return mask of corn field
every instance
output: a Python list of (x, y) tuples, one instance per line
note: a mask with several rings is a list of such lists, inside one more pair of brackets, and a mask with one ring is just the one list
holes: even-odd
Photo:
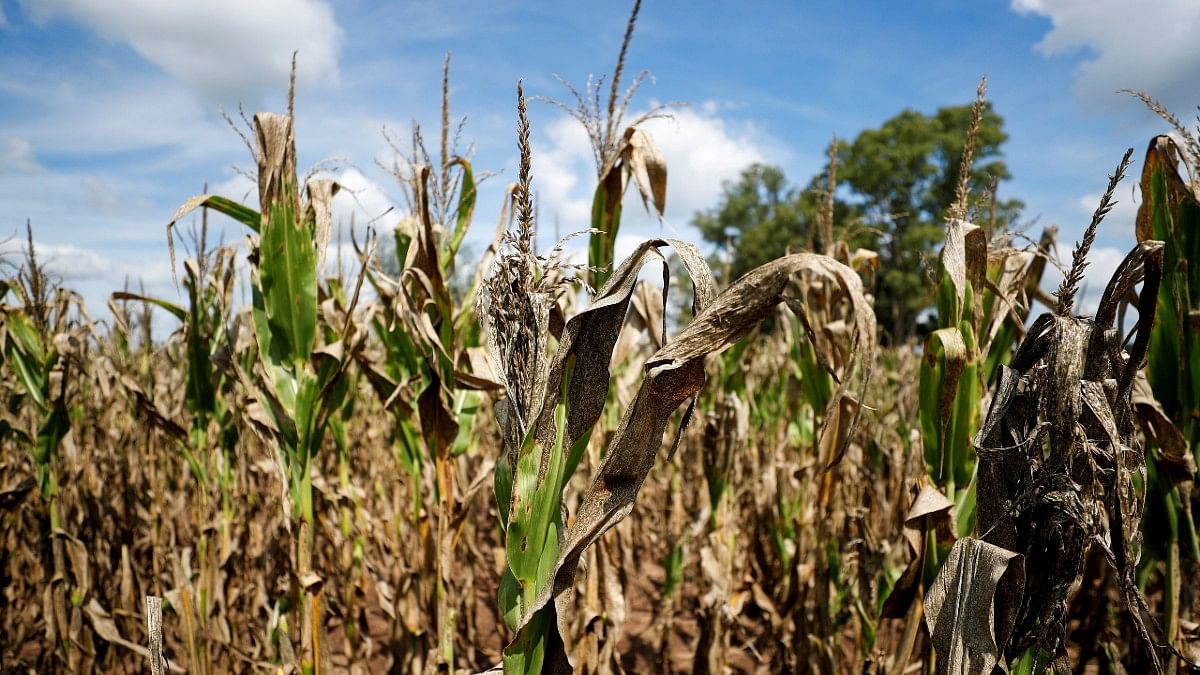
[[(256, 204), (201, 194), (164, 217), (164, 251), (177, 271), (178, 298), (114, 291), (102, 320), (46, 272), (29, 229), (22, 259), (10, 261), (0, 289), (0, 665), (4, 673), (434, 672), (957, 673), (1184, 673), (1200, 664), (1200, 549), (1194, 467), (1200, 458), (1200, 275), (1190, 262), (1200, 259), (1200, 140), (1144, 93), (1174, 131), (1119, 159), (1080, 242), (1020, 238), (989, 219), (988, 198), (968, 189), (974, 128), (968, 134), (960, 184), (930, 280), (937, 325), (921, 342), (881, 347), (872, 305), (879, 257), (840, 238), (829, 171), (817, 250), (795, 251), (726, 284), (694, 243), (663, 238), (646, 241), (624, 260), (613, 258), (627, 191), (662, 218), (670, 170), (642, 123), (671, 110), (624, 119), (639, 78), (620, 88), (636, 7), (609, 83), (591, 82), (563, 107), (588, 130), (598, 170), (590, 221), (549, 250), (539, 251), (526, 97), (516, 82), (514, 134), (521, 161), (495, 225), (475, 223), (478, 171), (454, 146), (447, 84), (438, 146), (431, 155), (417, 128), (393, 165), (409, 213), (352, 232), (357, 264), (330, 270), (337, 182), (297, 168), (293, 94), (286, 112), (254, 114), (247, 137), (259, 194)], [(1077, 307), (1092, 245), (1124, 177), (1140, 187), (1136, 244), (1110, 279), (1093, 314)], [(208, 218), (231, 218), (246, 236), (240, 245), (212, 243)], [(479, 261), (461, 253), (468, 231), (484, 227), (495, 235)], [(1069, 261), (1056, 291), (1042, 291), (1044, 273), (1061, 255)], [(980, 83), (974, 124), (985, 106)]]

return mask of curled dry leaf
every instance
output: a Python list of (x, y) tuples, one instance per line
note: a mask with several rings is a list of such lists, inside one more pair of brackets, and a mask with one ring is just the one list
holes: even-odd
[(928, 531), (935, 529), (949, 533), (956, 532), (953, 510), (954, 505), (941, 491), (930, 485), (923, 485), (905, 517), (903, 525), (903, 536), (909, 547), (911, 558), (910, 563), (895, 584), (882, 609), (882, 617), (899, 618), (904, 616), (913, 600), (925, 561), (925, 536)]
[[(978, 524), (982, 539), (999, 548), (1024, 555), (1028, 575), (1024, 597), (998, 598), (997, 605), (1009, 610), (1009, 602), (1019, 603), (1020, 609), (1007, 655), (1011, 658), (1033, 646), (1047, 651), (1058, 667), (1066, 667), (1066, 601), (1079, 577), (1087, 549), (1098, 542), (1115, 569), (1121, 594), (1157, 668), (1159, 661), (1154, 644), (1162, 644), (1136, 584), (1145, 465), (1133, 422), (1134, 376), (1145, 360), (1162, 270), (1162, 242), (1141, 243), (1124, 259), (1107, 286), (1093, 320), (1060, 314), (1043, 314), (1031, 326), (1009, 364), (1000, 366), (990, 409), (974, 442), (979, 455)], [(1119, 303), (1141, 282), (1138, 319), (1130, 339), (1123, 339), (1116, 324)]]
[(633, 177), (637, 185), (645, 208), (649, 211), (652, 203), (655, 212), (660, 220), (664, 217), (667, 182), (667, 167), (665, 159), (658, 150), (650, 135), (635, 125), (626, 129), (621, 153), (622, 161), (622, 170), (625, 175), (623, 182), (627, 182), (629, 174)]
[[(122, 636), (114, 620), (107, 610), (103, 608), (94, 597), (84, 607), (84, 612), (88, 617), (97, 635), (102, 639), (108, 642), (128, 649), (136, 653), (145, 659), (151, 658), (151, 650), (144, 646), (128, 640)], [(186, 673), (187, 669), (173, 661), (164, 659), (170, 673)]]
[[(673, 413), (696, 394), (704, 382), (705, 357), (737, 341), (771, 313), (795, 276), (818, 275), (837, 286), (850, 305), (855, 329), (851, 345), (855, 365), (838, 386), (826, 412), (827, 418), (854, 398), (850, 390), (855, 378), (860, 397), (869, 382), (876, 344), (874, 315), (856, 272), (827, 256), (805, 253), (789, 255), (754, 270), (713, 299), (711, 277), (693, 246), (656, 239), (641, 246), (616, 272), (591, 306), (569, 321), (549, 372), (549, 383), (560, 382), (569, 358), (573, 366), (573, 375), (566, 390), (568, 398), (567, 441), (572, 444), (590, 429), (602, 412), (609, 379), (609, 355), (614, 347), (639, 268), (647, 258), (661, 258), (656, 247), (673, 244), (694, 280), (698, 313), (686, 328), (644, 364), (644, 379), (632, 405), (627, 409), (563, 540), (548, 583), (523, 610), (517, 641), (537, 611), (556, 598), (562, 618), (573, 603), (574, 578), (580, 557), (601, 535), (627, 515), (657, 455)], [(536, 436), (543, 450), (543, 466), (548, 465), (555, 438), (554, 413), (561, 392), (558, 386), (546, 386)], [(832, 462), (838, 462), (850, 441), (850, 434), (839, 436)], [(556, 669), (568, 668), (565, 654), (548, 654), (546, 662)], [(847, 429), (854, 429), (862, 407), (854, 404)]]
[(971, 537), (956, 541), (925, 599), (926, 620), (933, 644), (941, 660), (939, 672), (955, 675), (991, 673), (1001, 659), (1016, 618), (1016, 606), (997, 603), (997, 596), (1020, 597), (1024, 584), (1023, 558), (1019, 554)]

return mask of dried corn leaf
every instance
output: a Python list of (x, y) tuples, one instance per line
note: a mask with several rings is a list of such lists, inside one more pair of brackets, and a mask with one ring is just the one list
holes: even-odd
[(643, 243), (616, 270), (588, 307), (568, 321), (554, 358), (540, 388), (545, 392), (538, 419), (538, 438), (545, 450), (542, 467), (548, 464), (548, 452), (554, 441), (554, 408), (559, 401), (560, 393), (558, 386), (546, 386), (545, 382), (556, 383), (562, 380), (569, 360), (574, 363), (568, 393), (571, 402), (567, 424), (567, 440), (572, 444), (590, 430), (603, 412), (611, 375), (611, 355), (623, 325), (639, 272), (644, 265), (655, 260), (666, 263), (659, 247), (672, 247), (680, 257), (692, 278), (695, 289), (693, 307), (698, 311), (707, 306), (716, 295), (715, 284), (699, 250), (686, 242), (658, 239)]
[(336, 181), (324, 179), (309, 181), (305, 187), (308, 198), (305, 220), (313, 223), (314, 230), (313, 234), (317, 256), (316, 268), (319, 275), (324, 269), (324, 260), (332, 232), (332, 204), (334, 199), (341, 187)]
[(939, 489), (929, 485), (923, 485), (905, 517), (903, 525), (903, 536), (909, 547), (911, 559), (901, 576), (896, 582), (885, 602), (881, 614), (889, 618), (901, 618), (907, 613), (915, 595), (925, 560), (925, 536), (928, 531), (935, 529), (948, 533), (956, 532), (953, 513), (954, 505)]
[[(794, 275), (809, 274), (824, 277), (839, 287), (851, 306), (856, 330), (852, 341), (860, 392), (865, 391), (874, 357), (875, 327), (873, 312), (863, 293), (861, 280), (851, 269), (826, 256), (802, 253), (789, 255), (752, 271), (712, 301), (677, 337), (647, 361), (643, 383), (632, 406), (626, 411), (591, 485), (578, 508), (575, 520), (567, 530), (548, 584), (526, 608), (519, 627), (524, 630), (536, 613), (554, 597), (560, 606), (560, 620), (573, 604), (573, 584), (578, 561), (587, 548), (631, 511), (638, 492), (656, 457), (672, 414), (704, 384), (704, 359), (744, 336), (780, 303)], [(632, 268), (654, 247), (666, 242), (649, 242), (622, 265), (592, 307), (569, 322), (549, 379), (557, 382), (568, 354), (578, 359), (568, 394), (574, 419), (568, 420), (569, 440), (589, 431), (601, 411), (608, 380), (607, 356), (615, 342), (633, 284)], [(845, 405), (851, 380), (849, 376), (839, 386), (826, 413)], [(542, 410), (552, 414), (558, 397), (554, 387), (547, 387), (547, 401)], [(556, 669), (568, 668), (565, 654), (548, 654), (548, 662)], [(839, 460), (851, 438), (847, 433), (840, 438), (833, 461)], [(608, 346), (598, 356), (580, 346), (596, 342)], [(682, 256), (690, 271), (692, 249), (679, 247)], [(856, 405), (847, 428), (854, 429), (861, 407)], [(697, 304), (707, 292), (705, 283), (697, 283)]]
[(946, 434), (956, 402), (959, 382), (969, 355), (966, 342), (959, 328), (943, 328), (930, 333), (925, 342), (923, 352), (927, 368), (922, 369), (921, 395), (923, 409), (931, 403), (936, 403), (937, 425), (935, 429), (923, 428), (926, 441), (926, 460), (941, 475), (945, 468), (948, 442)]
[(624, 133), (625, 142), (622, 152), (623, 170), (632, 175), (637, 185), (645, 208), (649, 211), (652, 203), (655, 212), (660, 220), (664, 218), (667, 182), (667, 167), (665, 159), (658, 150), (650, 135), (638, 127), (628, 127)]
[(37, 486), (37, 481), (32, 477), (27, 476), (13, 486), (0, 489), (0, 511), (12, 510), (24, 501), (25, 497)]
[(986, 273), (987, 249), (984, 231), (977, 226), (958, 219), (952, 219), (947, 226), (945, 242), (942, 252), (941, 261), (954, 287), (960, 304), (966, 295), (968, 282), (977, 290), (982, 288), (982, 283)]
[(1024, 582), (1023, 559), (1019, 554), (968, 536), (956, 542), (925, 599), (926, 620), (934, 647), (940, 658), (940, 672), (950, 674), (968, 674), (991, 673), (999, 662), (1016, 618), (1016, 607), (997, 602), (1001, 585), (1009, 585), (1004, 594), (1020, 595)]
[[(1149, 436), (1162, 451), (1163, 455), (1169, 466), (1177, 472), (1175, 480), (1188, 481), (1194, 478), (1196, 471), (1195, 460), (1188, 450), (1187, 442), (1178, 428), (1166, 415), (1161, 405), (1154, 396), (1143, 370), (1136, 374), (1132, 396), (1132, 403), (1139, 417), (1145, 425)], [(1189, 502), (1184, 501), (1183, 508), (1189, 508)]]
[[(292, 118), (288, 115), (262, 112), (254, 114), (254, 126), (256, 138), (259, 196), (260, 208), (281, 204), (290, 205), (292, 214), (298, 214), (298, 196), (295, 183), (296, 173), (296, 158), (295, 141)], [(264, 210), (262, 217), (264, 226), (269, 216), (269, 212)]]
[[(84, 608), (84, 610), (91, 622), (96, 634), (107, 642), (124, 647), (136, 653), (145, 659), (150, 659), (151, 651), (145, 646), (130, 641), (122, 637), (112, 617), (99, 603), (96, 599), (92, 598)], [(167, 666), (170, 672), (186, 673), (188, 671), (182, 665), (166, 659)]]
[[(1033, 646), (1047, 651), (1057, 668), (1066, 668), (1066, 612), (1068, 596), (1080, 576), (1088, 547), (1098, 542), (1116, 569), (1118, 584), (1136, 628), (1150, 646), (1160, 640), (1134, 579), (1140, 542), (1139, 534), (1145, 467), (1133, 426), (1134, 375), (1145, 359), (1162, 269), (1162, 243), (1145, 241), (1129, 253), (1107, 285), (1093, 320), (1058, 314), (1043, 314), (1030, 327), (1008, 366), (1001, 364), (990, 410), (974, 442), (979, 454), (978, 526), (983, 538), (996, 547), (1023, 555), (1028, 576), (1008, 655), (1014, 656)], [(1129, 339), (1123, 339), (1116, 324), (1118, 304), (1141, 282), (1138, 320)], [(1159, 657), (1151, 646), (1150, 654), (1157, 667)]]

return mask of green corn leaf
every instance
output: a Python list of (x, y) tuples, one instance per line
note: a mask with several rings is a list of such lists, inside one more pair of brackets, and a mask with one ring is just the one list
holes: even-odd
[(925, 460), (931, 475), (939, 485), (943, 485), (952, 476), (954, 455), (947, 451), (951, 448), (954, 430), (951, 424), (960, 382), (967, 359), (967, 346), (963, 334), (956, 328), (944, 328), (933, 332), (926, 338), (920, 377), (920, 420), (925, 451)]
[(662, 593), (664, 598), (669, 598), (678, 587), (681, 582), (683, 573), (683, 543), (677, 542), (672, 548), (666, 557), (663, 563), (665, 575), (664, 585)]
[(46, 360), (41, 338), (25, 314), (17, 312), (6, 314), (6, 324), (9, 335), (16, 340), (16, 349), (22, 353), (33, 362), (40, 363)]
[(296, 222), (292, 201), (284, 199), (271, 206), (269, 221), (264, 224), (260, 245), (260, 279), (266, 316), (272, 334), (268, 355), (278, 363), (296, 364), (306, 362), (312, 353), (315, 344), (317, 323), (317, 284), (316, 251), (311, 229)]
[(115, 300), (145, 302), (163, 309), (174, 316), (182, 322), (188, 321), (188, 310), (176, 304), (164, 300), (130, 292), (115, 292), (110, 296)]
[(966, 357), (956, 388), (953, 411), (946, 434), (946, 438), (949, 445), (948, 452), (953, 453), (953, 478), (957, 486), (966, 485), (970, 479), (974, 465), (972, 440), (979, 423), (979, 402), (981, 398), (977, 352), (974, 332), (970, 323), (964, 320), (960, 325), (959, 329), (966, 351)]
[(549, 629), (553, 624), (553, 607), (544, 607), (535, 613), (517, 634), (513, 641), (504, 651), (502, 656), (503, 672), (507, 675), (536, 675), (541, 673), (545, 659)]
[(33, 450), (33, 456), (38, 484), (43, 498), (48, 498), (53, 494), (52, 465), (60, 444), (70, 430), (70, 420), (66, 406), (60, 401), (53, 406), (50, 414), (38, 429)]
[(503, 453), (496, 461), (494, 476), (494, 492), (500, 518), (501, 529), (507, 532), (510, 515), (510, 509), (513, 486), (513, 476), (511, 464)]
[(499, 584), (497, 598), (504, 622), (510, 630), (516, 631), (520, 622), (521, 593), (520, 586), (513, 575), (511, 569), (506, 568)]
[(616, 169), (609, 172), (599, 183), (594, 194), (592, 209), (592, 227), (595, 231), (590, 235), (588, 264), (592, 269), (589, 280), (590, 285), (595, 288), (601, 288), (611, 275), (614, 261), (615, 243), (620, 223), (624, 183), (621, 178), (621, 171)]
[(522, 589), (523, 603), (528, 603), (540, 592), (547, 582), (547, 575), (557, 556), (563, 474), (566, 459), (563, 447), (565, 436), (566, 406), (561, 404), (555, 414), (556, 441), (545, 476), (539, 479), (541, 453), (536, 451), (538, 445), (531, 433), (519, 457), (514, 486), (515, 493), (513, 498), (506, 541), (506, 550), (509, 566)]
[(26, 392), (33, 400), (39, 409), (45, 409), (46, 405), (45, 390), (45, 378), (40, 370), (25, 353), (18, 349), (8, 349), (8, 358), (14, 366), (18, 376)]
[(833, 381), (829, 374), (820, 364), (815, 347), (809, 339), (798, 339), (796, 345), (796, 364), (800, 373), (800, 382), (806, 401), (814, 410), (819, 411), (826, 409), (833, 395)]
[(1200, 456), (1200, 380), (1200, 331), (1194, 330), (1194, 315), (1200, 307), (1200, 226), (1200, 200), (1179, 175), (1175, 162), (1178, 152), (1171, 137), (1161, 136), (1151, 141), (1144, 164), (1141, 185), (1144, 202), (1139, 208), (1137, 218), (1137, 234), (1139, 241), (1155, 240), (1164, 241), (1164, 273), (1158, 296), (1156, 319), (1151, 335), (1147, 371), (1152, 390), (1169, 418), (1176, 421), (1196, 456)]
[(451, 166), (458, 165), (462, 170), (462, 177), (459, 192), (459, 200), (455, 215), (455, 228), (441, 256), (441, 267), (445, 270), (452, 270), (454, 259), (465, 237), (472, 219), (476, 203), (476, 188), (471, 165), (469, 161), (460, 157), (456, 157), (450, 162)]
[(481, 392), (469, 390), (459, 390), (454, 393), (454, 414), (458, 424), (458, 434), (455, 439), (451, 451), (454, 456), (458, 456), (467, 451), (472, 444), (475, 436), (475, 419), (483, 397)]

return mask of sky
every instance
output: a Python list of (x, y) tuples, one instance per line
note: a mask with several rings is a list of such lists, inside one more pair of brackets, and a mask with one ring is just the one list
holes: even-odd
[[(505, 185), (516, 179), (516, 83), (523, 79), (526, 95), (568, 99), (560, 77), (577, 85), (612, 70), (628, 15), (628, 3), (521, 2), (298, 0), (0, 0), (0, 239), (0, 255), (18, 250), (27, 219), (50, 270), (101, 315), (109, 294), (127, 284), (175, 299), (164, 228), (178, 206), (208, 184), (210, 191), (253, 201), (252, 185), (235, 169), (253, 161), (221, 112), (284, 110), (291, 54), (297, 50), (296, 134), (301, 168), (334, 159), (332, 173), (346, 188), (335, 205), (335, 219), (389, 230), (403, 214), (401, 191), (386, 169), (394, 157), (383, 132), (405, 139), (414, 120), (432, 140), (438, 132), (442, 60), (450, 51), (452, 115), (465, 118), (464, 145), (473, 145), (475, 170), (497, 173), (482, 185), (469, 248), (483, 250), (494, 229)], [(1200, 1), (1178, 0), (1132, 3), (1119, 0), (949, 0), (806, 2), (645, 0), (627, 60), (627, 74), (652, 71), (630, 108), (634, 114), (666, 101), (689, 104), (647, 127), (669, 165), (666, 224), (647, 216), (631, 188), (617, 252), (629, 250), (643, 238), (666, 235), (699, 241), (691, 216), (718, 203), (722, 185), (753, 161), (777, 164), (799, 185), (820, 170), (831, 135), (849, 139), (909, 107), (924, 112), (971, 102), (980, 75), (1011, 139), (1003, 151), (1013, 178), (1001, 185), (1001, 195), (1025, 201), (1025, 219), (1058, 227), (1065, 252), (1079, 236), (1124, 149), (1132, 146), (1139, 164), (1149, 139), (1166, 127), (1120, 88), (1146, 89), (1187, 121), (1200, 103)], [(551, 104), (531, 102), (535, 181), (543, 247), (560, 234), (586, 229), (595, 172), (586, 135), (577, 123)], [(1100, 233), (1091, 271), (1105, 278), (1133, 245), (1136, 163)], [(231, 222), (213, 218), (225, 241), (240, 241), (243, 233)], [(1103, 289), (1101, 279), (1086, 288), (1092, 299)]]

